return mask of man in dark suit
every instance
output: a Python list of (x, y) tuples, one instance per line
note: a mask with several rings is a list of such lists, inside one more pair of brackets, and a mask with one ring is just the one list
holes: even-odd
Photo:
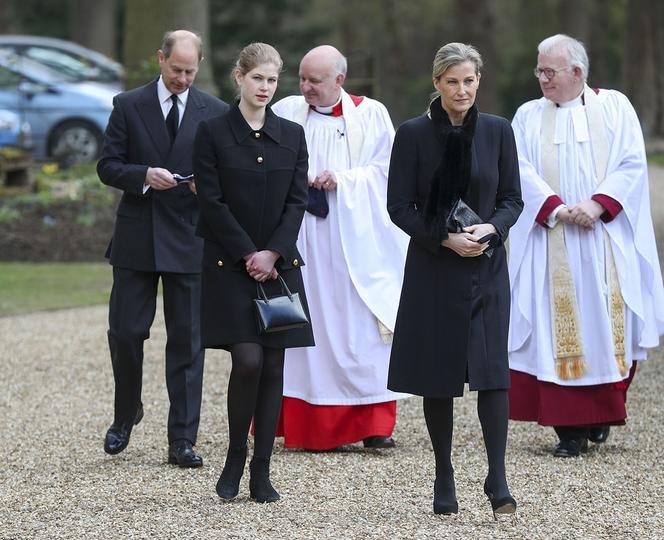
[(143, 346), (155, 316), (158, 281), (162, 280), (164, 312), (167, 334), (166, 357), (166, 380), (170, 404), (168, 420), (168, 462), (183, 467), (200, 467), (204, 463), (193, 447), (196, 441), (200, 413), (204, 351), (201, 347), (199, 317), (202, 241), (193, 234), (199, 213), (194, 181), (177, 181), (191, 174), (193, 141), (199, 121), (225, 113), (228, 107), (225, 103), (192, 87), (203, 53), (198, 35), (182, 30), (166, 33), (158, 54), (161, 76), (148, 85), (117, 95), (106, 132), (104, 146), (97, 169), (101, 182), (122, 190), (113, 236), (107, 255), (113, 267), (113, 285), (109, 305), (109, 343), (115, 383), (114, 421), (106, 433), (104, 449), (108, 454), (116, 454), (126, 449), (132, 429), (144, 416), (141, 399)]

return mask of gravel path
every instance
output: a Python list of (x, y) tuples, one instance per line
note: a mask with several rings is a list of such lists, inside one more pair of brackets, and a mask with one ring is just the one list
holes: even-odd
[[(198, 447), (206, 462), (200, 470), (183, 470), (166, 464), (166, 428), (167, 400), (163, 371), (164, 324), (159, 314), (146, 348), (144, 395), (145, 419), (134, 431), (128, 449), (114, 458), (103, 453), (102, 442), (112, 414), (112, 378), (106, 343), (106, 306), (0, 318), (0, 521), (0, 538), (261, 538), (488, 538), (664, 538), (664, 410), (661, 390), (664, 385), (664, 346), (656, 350), (638, 372), (630, 394), (628, 425), (613, 430), (607, 443), (574, 460), (555, 459), (550, 455), (555, 438), (551, 430), (524, 423), (510, 423), (507, 472), (519, 507), (516, 516), (494, 523), (482, 487), (486, 467), (474, 393), (456, 401), (454, 453), (460, 514), (447, 518), (432, 515), (433, 458), (418, 397), (399, 402), (396, 436), (398, 446), (395, 450), (365, 451), (357, 444), (329, 454), (284, 450), (279, 440), (275, 449), (273, 480), (283, 499), (276, 504), (260, 505), (248, 500), (247, 475), (243, 478), (240, 497), (233, 503), (222, 503), (213, 489), (223, 464), (227, 441), (225, 393), (229, 366), (229, 356), (216, 350), (208, 352)], [(659, 168), (652, 179), (653, 207), (658, 209), (658, 231), (664, 231), (664, 175)]]
[(413, 398), (399, 403), (395, 450), (366, 452), (358, 444), (333, 453), (286, 451), (278, 442), (274, 459), (274, 481), (283, 498), (278, 504), (260, 505), (248, 500), (246, 476), (243, 480), (240, 499), (230, 504), (219, 500), (214, 490), (226, 450), (225, 390), (230, 358), (216, 350), (208, 355), (198, 450), (204, 455), (205, 466), (198, 470), (183, 470), (166, 464), (165, 430), (167, 403), (161, 358), (164, 341), (163, 323), (159, 319), (146, 349), (144, 397), (146, 417), (134, 431), (128, 449), (117, 457), (106, 456), (102, 449), (103, 435), (112, 417), (112, 377), (105, 342), (105, 306), (0, 319), (3, 366), (0, 385), (1, 448), (0, 489), (0, 538), (317, 538), (664, 538), (663, 444), (664, 410), (660, 393), (664, 382), (664, 349), (660, 348), (638, 373), (630, 397), (630, 420), (626, 427), (613, 430), (607, 443), (576, 460), (559, 460), (549, 455), (555, 438), (550, 430), (523, 423), (510, 424), (508, 466), (511, 488), (520, 505), (516, 517), (494, 524), (481, 485), (486, 472), (481, 434), (475, 411), (475, 393), (457, 400), (454, 455), (460, 510), (458, 517), (434, 517), (431, 508), (433, 458), (421, 412), (421, 399)]

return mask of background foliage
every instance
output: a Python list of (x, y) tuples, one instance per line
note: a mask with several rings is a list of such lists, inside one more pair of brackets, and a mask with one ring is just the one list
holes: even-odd
[(249, 3), (244, 0), (59, 0), (0, 0), (0, 31), (41, 34), (71, 39), (120, 59), (127, 67), (129, 88), (145, 82), (155, 74), (154, 56), (164, 30), (185, 26), (203, 33), (207, 53), (197, 83), (228, 101), (235, 95), (228, 75), (238, 51), (250, 41), (266, 41), (276, 46), (283, 56), (286, 67), (277, 97), (297, 92), (297, 71), (299, 59), (310, 47), (327, 42), (336, 46), (349, 57), (349, 90), (381, 99), (387, 106), (396, 124), (423, 111), (431, 86), (431, 61), (436, 50), (447, 41), (463, 41), (475, 44), (486, 59), (478, 102), (483, 110), (511, 117), (520, 103), (539, 96), (539, 88), (531, 73), (536, 61), (536, 44), (545, 37), (562, 31), (585, 41), (591, 58), (590, 85), (620, 89), (630, 97), (638, 112), (648, 138), (664, 137), (664, 95), (656, 90), (664, 85), (664, 3), (657, 0), (441, 0), (414, 0), (407, 2), (392, 0), (274, 0)]

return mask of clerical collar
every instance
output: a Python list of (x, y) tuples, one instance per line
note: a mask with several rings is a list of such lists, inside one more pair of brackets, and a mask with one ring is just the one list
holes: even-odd
[(565, 102), (557, 103), (557, 106), (561, 108), (569, 108), (577, 106), (582, 105), (584, 104), (583, 95), (583, 89), (580, 95), (575, 98), (569, 101)]
[(339, 100), (332, 106), (318, 106), (310, 105), (310, 109), (315, 111), (321, 114), (332, 116), (343, 116), (342, 103), (342, 98), (340, 94)]

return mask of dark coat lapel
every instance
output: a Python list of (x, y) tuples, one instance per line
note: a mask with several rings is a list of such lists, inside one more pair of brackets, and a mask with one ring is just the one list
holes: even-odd
[(157, 79), (151, 83), (145, 86), (141, 95), (136, 104), (137, 110), (143, 122), (163, 161), (167, 159), (171, 145), (170, 140), (157, 94)]
[(196, 88), (190, 87), (186, 108), (171, 151), (166, 163), (166, 168), (172, 171), (179, 172), (182, 174), (188, 174), (192, 171), (177, 171), (178, 166), (183, 159), (191, 156), (192, 141), (194, 140), (199, 123), (205, 118), (206, 106), (200, 94)]

